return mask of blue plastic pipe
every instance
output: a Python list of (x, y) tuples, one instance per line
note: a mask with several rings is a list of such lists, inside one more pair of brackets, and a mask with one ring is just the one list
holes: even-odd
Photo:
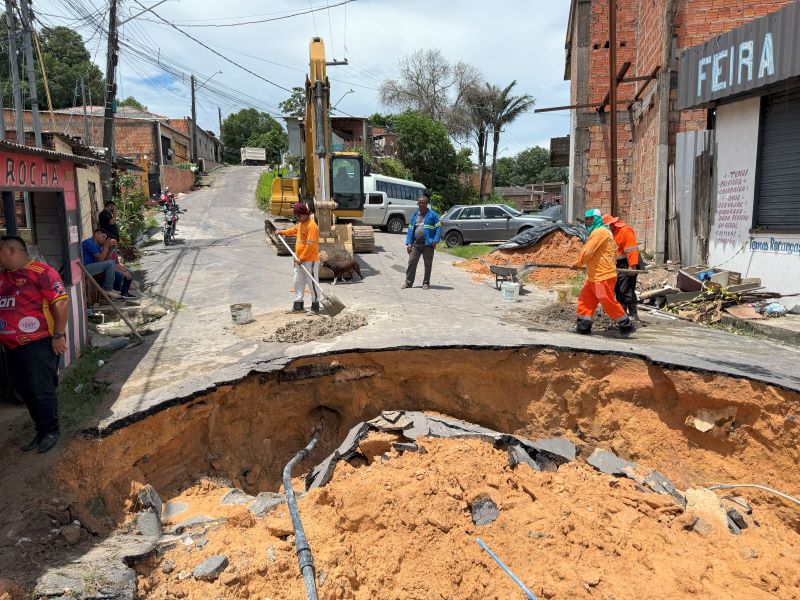
[(296, 552), (306, 591), (307, 600), (318, 600), (315, 573), (312, 552), (304, 532), (291, 483), (291, 473), (293, 467), (307, 457), (320, 438), (321, 429), (317, 429), (312, 439), (305, 448), (299, 451), (295, 457), (285, 466), (283, 473), (284, 488), (290, 515), (295, 535)]
[(512, 579), (525, 593), (530, 600), (537, 600), (534, 594), (530, 592), (527, 588), (511, 570), (492, 552), (480, 538), (476, 538), (477, 544), (490, 555), (493, 560), (509, 575)]

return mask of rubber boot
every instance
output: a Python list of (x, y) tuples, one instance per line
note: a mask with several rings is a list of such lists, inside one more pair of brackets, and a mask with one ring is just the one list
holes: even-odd
[(304, 303), (301, 301), (294, 301), (292, 309), (286, 312), (290, 314), (292, 313), (303, 312), (304, 310)]
[(638, 313), (638, 304), (634, 302), (626, 305), (628, 315), (632, 320), (637, 321), (639, 320)]
[(591, 335), (592, 321), (588, 319), (578, 319), (575, 327), (572, 328), (568, 331), (582, 335)]
[(319, 302), (312, 302), (308, 314), (314, 315), (318, 315), (320, 312), (320, 307)]
[(617, 337), (622, 338), (626, 338), (636, 331), (636, 327), (629, 317), (627, 315), (623, 320), (618, 321), (618, 328)]

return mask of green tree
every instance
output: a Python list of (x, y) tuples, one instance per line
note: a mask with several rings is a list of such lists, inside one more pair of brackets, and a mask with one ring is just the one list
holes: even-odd
[[(239, 148), (248, 146), (249, 141), (255, 138), (259, 138), (259, 147), (268, 147), (260, 144), (263, 140), (259, 136), (274, 131), (278, 131), (286, 135), (279, 122), (266, 113), (251, 108), (247, 108), (232, 114), (225, 118), (222, 128), (222, 141), (226, 150), (226, 158), (232, 162), (238, 163)], [(288, 146), (288, 138), (283, 138), (287, 140), (284, 149)]]
[(368, 121), (370, 125), (378, 127), (383, 127), (389, 129), (393, 129), (395, 124), (396, 116), (392, 114), (383, 114), (376, 112), (368, 117)]
[(530, 95), (515, 96), (510, 93), (517, 83), (515, 79), (509, 85), (502, 89), (492, 86), (490, 94), (491, 100), (489, 121), (491, 125), (493, 138), (492, 157), (492, 173), (495, 174), (500, 135), (503, 128), (515, 120), (534, 105), (535, 100)]
[(282, 129), (272, 129), (264, 133), (253, 136), (246, 141), (246, 147), (254, 147), (265, 148), (266, 152), (266, 159), (268, 163), (280, 163), (282, 152), (288, 149), (288, 134)]
[(535, 183), (568, 182), (568, 168), (555, 168), (550, 166), (550, 151), (540, 146), (536, 146), (523, 150), (514, 157), (506, 157), (498, 159), (495, 186), (522, 186)]
[[(80, 104), (80, 77), (84, 78), (88, 104), (89, 96), (94, 104), (104, 104), (104, 79), (101, 71), (92, 61), (81, 37), (76, 31), (66, 27), (46, 28), (39, 33), (43, 60), (45, 64), (52, 103), (55, 109), (71, 107)], [(45, 90), (39, 62), (35, 60), (35, 71), (40, 108), (46, 107)], [(8, 60), (1, 60), (0, 65), (0, 81), (5, 82), (4, 88), (6, 99), (10, 94), (10, 73)], [(8, 41), (7, 28), (4, 23), (0, 30), (0, 46), (7, 55)], [(29, 97), (27, 75), (21, 70), (20, 75), (23, 97)], [(18, 36), (18, 64), (22, 67), (24, 61), (23, 57), (21, 37)], [(21, 32), (18, 18), (16, 24), (18, 33)]]
[(303, 87), (293, 87), (290, 97), (278, 104), (280, 109), (286, 116), (303, 117), (305, 114), (306, 103), (305, 96), (305, 92)]
[(497, 160), (494, 182), (494, 186), (512, 186), (512, 179), (514, 175), (514, 170), (516, 166), (516, 160), (512, 157), (502, 157)]
[[(81, 37), (77, 32), (69, 28), (60, 26), (51, 28), (45, 28), (41, 31), (40, 39), (43, 61), (45, 65), (53, 108), (68, 108), (80, 103), (80, 77), (84, 78), (88, 103), (90, 97), (93, 104), (100, 105), (104, 103), (104, 77), (99, 68), (93, 63)], [(40, 102), (44, 102), (44, 85), (37, 60), (36, 67)]]
[(422, 182), (431, 192), (439, 193), (442, 198), (441, 205), (446, 207), (463, 200), (465, 187), (460, 180), (463, 175), (471, 170), (470, 152), (467, 148), (457, 153), (454, 148), (443, 124), (426, 115), (408, 111), (397, 117), (396, 124), (398, 135), (398, 155), (403, 164), (410, 170), (414, 180)]
[(140, 102), (132, 96), (128, 96), (128, 97), (118, 102), (118, 106), (126, 106), (142, 111), (147, 112), (149, 111), (148, 107)]

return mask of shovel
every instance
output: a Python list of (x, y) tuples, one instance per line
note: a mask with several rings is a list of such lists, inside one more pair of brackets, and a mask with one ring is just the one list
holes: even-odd
[(289, 246), (282, 236), (278, 235), (277, 236), (298, 264), (298, 265), (306, 274), (318, 291), (322, 299), (321, 303), (323, 310), (325, 310), (329, 316), (333, 317), (339, 314), (345, 309), (345, 305), (333, 294), (326, 295), (323, 291), (318, 283), (308, 270), (303, 265), (294, 252)]
[[(568, 265), (550, 264), (530, 263), (526, 263), (525, 267), (545, 268), (566, 269), (575, 270), (574, 267)], [(623, 275), (637, 275), (642, 273), (642, 270), (629, 269), (625, 269), (617, 268), (617, 273)]]

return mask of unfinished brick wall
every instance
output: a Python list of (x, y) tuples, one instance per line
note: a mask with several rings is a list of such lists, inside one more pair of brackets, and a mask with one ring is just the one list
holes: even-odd
[[(630, 99), (641, 89), (640, 102), (629, 112), (626, 105), (619, 106), (618, 153), (619, 215), (636, 229), (641, 244), (652, 251), (655, 236), (654, 215), (656, 204), (656, 162), (660, 116), (656, 81), (622, 84), (618, 91), (618, 99)], [(686, 48), (699, 44), (761, 16), (775, 11), (793, 0), (676, 0), (674, 39), (677, 57)], [(649, 75), (657, 67), (662, 67), (665, 0), (618, 0), (617, 5), (617, 68), (627, 61), (632, 63), (627, 76)], [(586, 181), (574, 183), (586, 188), (586, 207), (610, 208), (610, 199), (608, 114), (604, 114), (602, 122), (588, 125), (590, 136)], [(600, 102), (608, 91), (608, 2), (593, 1), (590, 28), (589, 102)], [(706, 129), (708, 117), (706, 110), (680, 111), (675, 110), (676, 89), (672, 89), (670, 100), (669, 129), (669, 164), (674, 163), (675, 137), (678, 132)], [(576, 103), (576, 88), (573, 70), (572, 101)], [(576, 111), (585, 114), (596, 113), (595, 108)], [(681, 67), (676, 57), (672, 66), (675, 71)]]
[(194, 173), (190, 170), (167, 166), (162, 166), (162, 174), (161, 181), (162, 187), (169, 187), (171, 192), (176, 194), (190, 191), (194, 183)]

